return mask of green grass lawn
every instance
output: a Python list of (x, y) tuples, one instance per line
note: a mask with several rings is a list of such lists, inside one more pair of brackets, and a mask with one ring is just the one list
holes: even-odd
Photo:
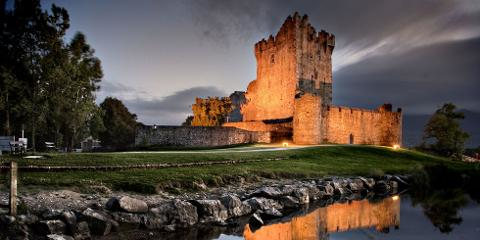
[[(139, 169), (116, 171), (96, 171), (44, 172), (19, 172), (19, 186), (37, 186), (78, 187), (102, 184), (115, 189), (151, 193), (155, 192), (155, 188), (174, 183), (187, 187), (193, 181), (201, 179), (208, 184), (215, 185), (220, 185), (231, 179), (241, 176), (247, 179), (253, 179), (257, 176), (276, 178), (302, 178), (319, 177), (329, 175), (359, 175), (368, 176), (389, 173), (407, 173), (427, 165), (436, 165), (441, 164), (455, 170), (466, 171), (479, 168), (478, 164), (468, 164), (409, 150), (395, 150), (384, 147), (362, 146), (323, 146), (281, 151), (249, 152), (226, 151), (220, 150), (190, 153), (89, 153), (67, 154), (49, 154), (48, 158), (31, 160), (16, 158), (20, 165), (123, 165), (143, 163), (169, 163), (247, 159), (281, 158), (285, 160), (265, 162), (245, 163), (230, 165), (217, 165), (194, 167), (155, 169)], [(2, 157), (2, 162), (9, 162), (13, 157)], [(5, 172), (2, 179), (6, 179)]]

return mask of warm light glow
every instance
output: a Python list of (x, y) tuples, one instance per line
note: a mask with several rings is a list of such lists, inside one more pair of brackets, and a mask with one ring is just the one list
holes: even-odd
[(397, 194), (396, 196), (392, 196), (392, 200), (396, 201), (400, 198), (399, 197)]
[(281, 145), (284, 147), (288, 147), (288, 144), (289, 143), (285, 142)]
[(394, 146), (393, 144), (393, 149), (396, 150), (400, 149), (400, 145), (396, 144)]

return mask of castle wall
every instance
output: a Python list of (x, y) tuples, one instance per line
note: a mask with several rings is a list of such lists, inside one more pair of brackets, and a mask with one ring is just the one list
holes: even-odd
[(297, 14), (288, 17), (275, 37), (270, 36), (268, 40), (262, 40), (255, 45), (255, 55), (257, 62), (257, 79), (249, 84), (246, 94), (247, 103), (242, 107), (243, 121), (254, 121), (291, 118), (294, 114), (295, 102), (294, 97), (299, 90), (314, 93), (324, 97), (323, 101), (326, 105), (331, 102), (332, 94), (332, 80), (331, 57), (334, 46), (334, 36), (324, 31), (317, 33), (308, 21), (306, 16), (301, 17)]
[(270, 138), (270, 132), (253, 132), (231, 127), (193, 127), (171, 126), (148, 126), (143, 128), (137, 129), (135, 140), (135, 146), (147, 146), (156, 145), (171, 146), (194, 147), (211, 147), (260, 142), (268, 141)]
[(293, 120), (293, 142), (297, 144), (320, 144), (322, 140), (321, 131), (322, 123), (321, 112), (322, 108), (322, 104), (321, 97), (315, 95), (309, 94), (305, 94), (300, 97), (295, 99), (295, 112)]
[(394, 112), (382, 109), (376, 110), (371, 110), (334, 106), (330, 106), (327, 111), (327, 114), (325, 120), (325, 126), (323, 143), (354, 144), (370, 144), (391, 146), (395, 144), (401, 144), (402, 120), (402, 116), (401, 112)]

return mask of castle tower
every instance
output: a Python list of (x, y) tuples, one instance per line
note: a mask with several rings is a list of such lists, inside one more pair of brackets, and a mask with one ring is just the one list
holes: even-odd
[(302, 17), (297, 13), (293, 15), (288, 17), (275, 37), (271, 36), (267, 40), (263, 39), (255, 45), (255, 55), (257, 62), (257, 79), (249, 84), (246, 94), (246, 104), (242, 106), (243, 121), (285, 120), (289, 121), (293, 120), (295, 109), (295, 95), (307, 93), (320, 97), (323, 106), (330, 105), (332, 100), (332, 70), (331, 57), (335, 43), (335, 37), (331, 34), (324, 31), (318, 32), (311, 26), (306, 15)]

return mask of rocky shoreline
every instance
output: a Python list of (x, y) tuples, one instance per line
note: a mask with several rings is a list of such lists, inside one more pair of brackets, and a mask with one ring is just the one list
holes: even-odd
[(406, 176), (386, 175), (378, 178), (351, 177), (328, 177), (321, 179), (299, 180), (267, 180), (254, 184), (241, 183), (237, 186), (228, 186), (209, 190), (201, 182), (199, 188), (205, 188), (201, 192), (176, 195), (167, 194), (151, 196), (134, 195), (125, 193), (111, 193), (109, 189), (99, 186), (99, 194), (81, 194), (69, 191), (42, 192), (32, 196), (26, 195), (20, 198), (20, 205), (24, 206), (24, 212), (16, 217), (12, 217), (4, 213), (0, 215), (0, 239), (99, 239), (117, 235), (125, 229), (141, 229), (150, 237), (205, 228), (244, 227), (245, 223), (249, 223), (250, 229), (255, 230), (266, 224), (284, 219), (291, 213), (316, 204), (326, 205), (341, 201), (381, 198), (395, 194), (409, 187), (410, 179)]

